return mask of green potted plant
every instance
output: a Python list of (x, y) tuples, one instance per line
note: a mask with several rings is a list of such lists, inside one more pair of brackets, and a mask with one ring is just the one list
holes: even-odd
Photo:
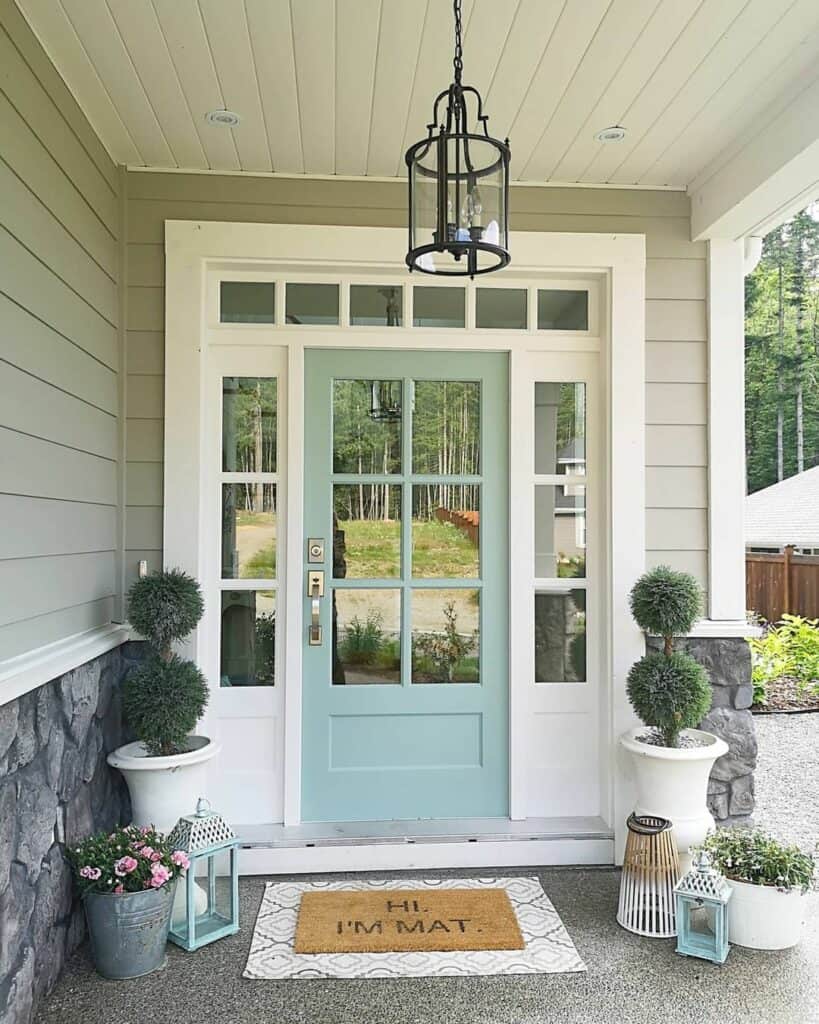
[(631, 590), (630, 605), (634, 618), (645, 633), (662, 637), (662, 650), (649, 652), (630, 669), (626, 688), (633, 709), (645, 725), (631, 729), (621, 737), (621, 743), (631, 754), (637, 790), (636, 813), (664, 817), (672, 821), (683, 870), (690, 864), (689, 847), (702, 841), (715, 822), (707, 807), (708, 778), (715, 760), (729, 751), (726, 743), (715, 735), (695, 728), (711, 707), (711, 686), (704, 668), (689, 654), (674, 649), (674, 638), (689, 633), (701, 610), (701, 593), (697, 581), (688, 574), (660, 566), (642, 576)]
[(760, 830), (734, 828), (720, 830), (707, 836), (701, 846), (708, 854), (712, 863), (729, 880), (733, 890), (728, 906), (728, 932), (731, 943), (752, 948), (770, 950), (790, 948), (798, 943), (806, 920), (809, 902), (806, 895), (815, 882), (815, 859), (796, 846), (784, 844)]
[(150, 651), (145, 661), (128, 675), (123, 688), (123, 716), (138, 740), (118, 748), (109, 755), (108, 762), (123, 773), (130, 792), (134, 822), (140, 825), (152, 825), (169, 832), (182, 815), (192, 813), (204, 789), (204, 764), (218, 753), (219, 746), (207, 736), (191, 735), (208, 702), (208, 686), (196, 664), (173, 652), (173, 644), (183, 640), (196, 626), (204, 609), (199, 583), (179, 569), (157, 571), (136, 581), (128, 591), (130, 624), (148, 641)]
[(99, 973), (110, 979), (124, 979), (142, 976), (163, 967), (176, 879), (190, 865), (185, 851), (171, 849), (164, 835), (151, 828), (130, 825), (91, 836), (66, 851), (85, 911), (94, 963)]

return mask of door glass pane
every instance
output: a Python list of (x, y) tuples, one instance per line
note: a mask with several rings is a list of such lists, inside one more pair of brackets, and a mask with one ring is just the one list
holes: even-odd
[(353, 380), (335, 379), (333, 383), (333, 472), (338, 473), (371, 474), (393, 474), (401, 471), (401, 431), (402, 409), (400, 380)]
[(334, 537), (333, 560), (333, 575), (337, 578), (366, 578), (373, 579), (400, 577), (400, 558), (401, 526), (400, 518), (401, 496), (401, 485), (385, 484), (335, 485), (333, 489), (333, 531)]
[(453, 475), (477, 475), (480, 471), (480, 382), (418, 380), (413, 382), (413, 472), (420, 474)]
[(334, 589), (332, 593), (333, 607), (333, 636), (332, 681), (334, 685), (368, 684), (379, 683), (400, 684), (401, 595), (399, 590), (377, 589)]
[(242, 590), (238, 591), (223, 591), (221, 597), (221, 658), (220, 681), (221, 687), (274, 685), (276, 592), (272, 590)]
[(525, 289), (491, 288), (476, 288), (476, 327), (499, 330), (504, 329), (527, 329), (527, 293)]
[(222, 485), (222, 577), (226, 579), (242, 578), (271, 579), (276, 578), (277, 514), (275, 485), (258, 483), (230, 483)]
[(480, 485), (422, 484), (413, 486), (412, 493), (413, 506), (412, 523), (412, 575), (417, 578), (441, 577), (455, 579), (479, 577), (479, 565)]
[(534, 457), (536, 474), (568, 474), (581, 475), (586, 473), (586, 385), (581, 382), (552, 383), (538, 382), (535, 386), (535, 448)]
[(339, 323), (339, 285), (322, 283), (300, 284), (287, 282), (285, 294), (287, 324), (302, 324), (335, 325)]
[(577, 682), (586, 680), (586, 592), (582, 590), (572, 590), (568, 592), (536, 593), (535, 598), (534, 644), (535, 648), (535, 682)]
[(220, 321), (224, 323), (273, 323), (275, 306), (275, 286), (273, 282), (255, 282), (221, 281), (220, 286)]
[(413, 291), (413, 323), (415, 327), (465, 328), (466, 294), (464, 288), (450, 287), (436, 287), (414, 286)]
[(538, 290), (538, 329), (547, 330), (588, 331), (588, 292), (584, 290)]
[(539, 485), (535, 487), (534, 543), (535, 549), (535, 578), (586, 578), (586, 490), (584, 486)]
[(402, 326), (403, 290), (402, 286), (358, 285), (350, 285), (350, 324), (370, 326)]
[(471, 589), (415, 589), (412, 593), (411, 619), (412, 623), (412, 683), (477, 683), (480, 678), (479, 660), (480, 638), (480, 591)]
[(222, 469), (226, 472), (275, 472), (277, 428), (276, 414), (277, 396), (277, 378), (224, 377), (223, 384), (222, 436)]

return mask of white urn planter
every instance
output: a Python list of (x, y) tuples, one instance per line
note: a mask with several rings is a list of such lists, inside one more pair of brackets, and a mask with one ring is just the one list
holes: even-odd
[(703, 730), (687, 729), (680, 734), (702, 745), (676, 748), (653, 745), (637, 738), (651, 731), (644, 725), (631, 729), (621, 737), (620, 743), (631, 754), (637, 789), (636, 814), (668, 818), (672, 823), (680, 859), (681, 872), (685, 873), (691, 866), (690, 847), (703, 841), (707, 833), (716, 826), (707, 805), (707, 791), (709, 775), (715, 761), (728, 752), (728, 745), (720, 738)]
[(800, 940), (808, 913), (809, 895), (799, 890), (781, 891), (772, 886), (759, 885), (728, 879), (733, 891), (728, 906), (728, 936), (731, 944), (762, 950), (780, 950), (794, 947)]
[(191, 749), (183, 753), (166, 756), (149, 756), (142, 742), (134, 742), (121, 746), (108, 755), (108, 763), (123, 774), (131, 797), (133, 823), (137, 825), (154, 825), (158, 831), (170, 832), (181, 816), (194, 813), (198, 799), (205, 795), (205, 765), (220, 752), (220, 745), (206, 736), (189, 736)]

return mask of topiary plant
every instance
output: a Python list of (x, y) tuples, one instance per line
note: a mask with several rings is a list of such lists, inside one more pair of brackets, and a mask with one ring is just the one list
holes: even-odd
[(700, 590), (696, 580), (688, 574), (675, 571), (666, 566), (660, 566), (640, 578), (631, 591), (630, 606), (635, 619), (645, 632), (663, 636), (663, 652), (649, 652), (632, 667), (627, 678), (627, 692), (633, 708), (644, 724), (656, 730), (666, 747), (679, 747), (681, 730), (696, 727), (711, 707), (711, 686), (705, 669), (689, 654), (673, 650), (673, 636), (689, 633), (701, 609)]
[(203, 613), (203, 601), (198, 582), (179, 569), (156, 571), (136, 581), (128, 591), (130, 623), (148, 640), (152, 650), (145, 662), (129, 674), (123, 689), (123, 709), (128, 722), (150, 756), (165, 756), (185, 752), (187, 738), (207, 705), (208, 690), (205, 678), (194, 663), (172, 653), (171, 643), (184, 639), (195, 627)]

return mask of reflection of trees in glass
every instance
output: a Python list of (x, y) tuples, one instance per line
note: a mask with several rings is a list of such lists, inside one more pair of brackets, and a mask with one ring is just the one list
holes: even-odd
[(480, 471), (480, 384), (476, 382), (442, 381), (415, 381), (413, 408), (413, 471), (419, 473), (450, 475), (477, 475)]
[(560, 457), (574, 457), (582, 459), (585, 455), (585, 386), (581, 383), (561, 383), (559, 387), (556, 448)]
[(223, 378), (223, 470), (227, 472), (273, 472), (276, 468), (276, 444), (277, 428), (276, 417), (277, 383), (276, 378)]

